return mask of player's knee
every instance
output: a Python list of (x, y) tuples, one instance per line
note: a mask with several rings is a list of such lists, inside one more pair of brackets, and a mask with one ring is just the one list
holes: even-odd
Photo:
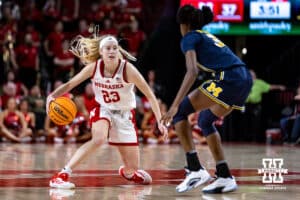
[(92, 133), (93, 137), (92, 136), (92, 141), (94, 145), (98, 146), (104, 143), (105, 141), (105, 139), (104, 134), (99, 133), (99, 130), (97, 134), (96, 129), (92, 129)]
[(187, 120), (188, 115), (194, 112), (195, 112), (195, 110), (192, 105), (188, 97), (187, 98), (186, 96), (180, 104), (178, 110), (176, 114), (173, 118), (173, 123), (175, 124), (180, 121), (185, 120)]
[(94, 146), (99, 146), (103, 144), (104, 142), (104, 138), (98, 137), (94, 138), (92, 138), (92, 143), (93, 141)]
[(199, 116), (198, 121), (198, 125), (201, 129), (204, 136), (206, 137), (213, 133), (215, 133), (217, 131), (214, 125), (214, 120), (215, 122), (218, 118), (217, 116), (212, 113), (209, 109), (205, 109), (207, 110), (202, 111)]

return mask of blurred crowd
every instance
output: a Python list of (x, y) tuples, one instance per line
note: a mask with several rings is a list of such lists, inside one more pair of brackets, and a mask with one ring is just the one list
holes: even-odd
[[(48, 94), (60, 85), (67, 81), (83, 67), (79, 60), (70, 53), (69, 48), (71, 41), (78, 35), (86, 36), (109, 34), (116, 36), (119, 40), (121, 45), (133, 55), (137, 57), (146, 38), (145, 32), (139, 27), (142, 8), (141, 0), (10, 0), (1, 2), (0, 25), (0, 37), (1, 53), (0, 64), (1, 68), (0, 79), (0, 128), (1, 140), (15, 142), (48, 142), (53, 143), (85, 142), (91, 138), (89, 119), (89, 113), (96, 105), (91, 83), (87, 81), (65, 96), (73, 99), (77, 106), (78, 110), (77, 116), (71, 124), (66, 126), (55, 125), (47, 116), (45, 110), (45, 101)], [(173, 126), (169, 128), (169, 141), (163, 141), (159, 133), (154, 116), (147, 99), (136, 91), (137, 103), (136, 116), (140, 142), (148, 143), (161, 143), (178, 142)], [(155, 70), (150, 70), (145, 78), (157, 96), (162, 96), (164, 88), (155, 81)], [(166, 104), (160, 100), (160, 105), (162, 112), (166, 112), (167, 108)]]
[[(78, 114), (73, 123), (67, 126), (57, 126), (50, 121), (45, 112), (45, 101), (48, 94), (83, 68), (83, 64), (69, 52), (69, 47), (76, 35), (89, 36), (96, 34), (110, 34), (117, 37), (121, 46), (138, 58), (147, 36), (142, 18), (143, 2), (140, 0), (0, 0), (0, 56), (0, 115), (0, 137), (2, 141), (21, 142), (83, 142), (91, 138), (89, 119), (89, 113), (96, 104), (91, 84), (88, 80), (65, 96), (72, 98), (78, 107)], [(291, 109), (285, 109), (283, 115), (277, 117), (275, 127), (280, 129), (281, 141), (296, 143), (300, 143), (299, 113), (289, 111), (294, 110), (296, 90), (287, 90), (284, 86), (266, 83), (258, 79), (247, 101), (246, 113), (232, 114), (237, 118), (238, 124), (230, 125), (230, 117), (226, 120), (220, 119), (214, 123), (220, 129), (221, 137), (228, 141), (235, 141), (262, 142), (265, 138), (264, 130), (260, 129), (267, 123), (263, 117), (265, 105), (263, 95), (271, 90), (280, 90), (279, 97), (282, 101), (284, 106)], [(154, 115), (146, 98), (136, 91), (137, 106), (136, 111), (137, 126), (140, 141), (146, 143), (179, 143), (173, 126), (169, 127), (169, 141), (163, 141), (157, 128)], [(167, 111), (167, 106), (162, 100), (167, 89), (156, 80), (155, 68), (146, 73), (144, 77), (159, 99), (162, 114)], [(197, 123), (198, 112), (189, 117), (189, 121), (192, 127), (195, 142), (205, 144), (206, 142)], [(283, 118), (279, 124), (281, 116)], [(227, 132), (223, 126), (227, 128)]]

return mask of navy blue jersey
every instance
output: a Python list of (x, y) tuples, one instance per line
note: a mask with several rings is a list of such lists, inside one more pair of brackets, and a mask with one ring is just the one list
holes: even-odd
[(205, 31), (199, 30), (189, 31), (182, 39), (181, 42), (181, 49), (184, 54), (189, 50), (195, 50), (197, 57), (197, 62), (202, 65), (197, 65), (204, 70), (211, 72), (216, 72), (228, 69), (229, 68), (240, 66), (245, 66), (245, 64), (231, 51), (229, 47), (228, 47), (215, 36)]

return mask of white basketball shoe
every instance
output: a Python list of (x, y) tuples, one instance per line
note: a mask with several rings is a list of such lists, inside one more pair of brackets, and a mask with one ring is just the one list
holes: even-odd
[(179, 192), (179, 193), (188, 191), (201, 185), (211, 180), (211, 177), (209, 173), (205, 169), (201, 169), (197, 171), (191, 171), (187, 169), (185, 169), (186, 171), (186, 176), (183, 182), (179, 184), (176, 188), (176, 191)]
[(210, 184), (204, 187), (202, 190), (203, 193), (215, 194), (216, 193), (225, 193), (235, 191), (238, 187), (234, 177), (232, 177), (234, 176), (226, 178), (218, 177)]
[(124, 166), (120, 166), (119, 171), (119, 175), (120, 175), (126, 179), (130, 181), (132, 181), (138, 184), (140, 184), (147, 185), (152, 183), (152, 178), (150, 174), (143, 170), (136, 170), (131, 178), (126, 177), (124, 171)]
[(60, 172), (56, 174), (51, 178), (51, 179), (49, 183), (50, 187), (64, 189), (70, 189), (75, 188), (75, 184), (70, 182), (69, 181), (69, 175), (68, 173)]

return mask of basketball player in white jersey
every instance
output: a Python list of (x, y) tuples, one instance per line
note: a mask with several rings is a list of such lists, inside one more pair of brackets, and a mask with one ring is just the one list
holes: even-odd
[(96, 149), (108, 139), (109, 144), (116, 145), (122, 158), (124, 165), (119, 168), (119, 174), (127, 180), (140, 184), (151, 184), (152, 178), (146, 171), (139, 169), (139, 163), (140, 157), (139, 153), (137, 133), (135, 127), (134, 109), (136, 106), (135, 95), (133, 90), (135, 86), (149, 99), (158, 124), (159, 129), (164, 136), (167, 137), (167, 129), (160, 123), (161, 115), (158, 103), (155, 96), (138, 70), (130, 63), (123, 59), (124, 56), (132, 60), (136, 59), (119, 46), (116, 38), (107, 34), (106, 36), (91, 38), (77, 37), (70, 50), (87, 65), (75, 76), (69, 81), (59, 87), (48, 96), (46, 108), (48, 112), (50, 102), (56, 98), (71, 90), (85, 80), (91, 78), (96, 101), (100, 104), (90, 114), (90, 120), (92, 124), (92, 139), (80, 147), (61, 171), (53, 176), (50, 181), (50, 186), (56, 188), (62, 188), (69, 189), (76, 186), (69, 181), (69, 177), (76, 166), (93, 151)]

